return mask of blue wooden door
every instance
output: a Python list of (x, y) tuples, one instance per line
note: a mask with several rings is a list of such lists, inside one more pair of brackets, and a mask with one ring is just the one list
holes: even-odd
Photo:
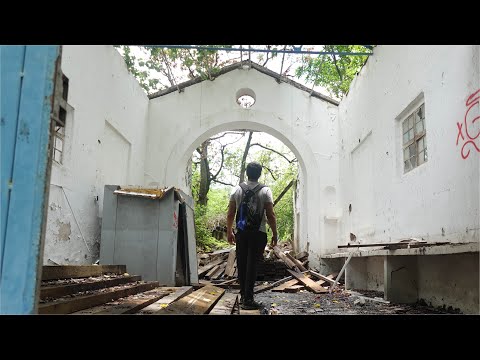
[(55, 69), (60, 50), (60, 46), (0, 46), (1, 86), (0, 90), (1, 136), (1, 199), (0, 278), (0, 314), (36, 314), (37, 302), (37, 293), (41, 274), (44, 228), (46, 217), (47, 188), (49, 180), (49, 156), (48, 151), (50, 128), (50, 115), (54, 89)]

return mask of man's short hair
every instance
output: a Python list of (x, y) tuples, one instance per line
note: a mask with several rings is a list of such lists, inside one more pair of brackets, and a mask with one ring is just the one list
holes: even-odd
[(261, 174), (262, 170), (262, 165), (257, 162), (252, 162), (248, 164), (246, 168), (247, 177), (251, 180), (256, 181), (258, 180)]

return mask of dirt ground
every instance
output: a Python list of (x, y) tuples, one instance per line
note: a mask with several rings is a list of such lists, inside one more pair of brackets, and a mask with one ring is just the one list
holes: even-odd
[[(420, 303), (407, 305), (405, 304), (386, 304), (379, 302), (368, 300), (361, 300), (358, 296), (345, 292), (343, 288), (339, 287), (334, 293), (316, 294), (305, 290), (295, 293), (273, 292), (270, 290), (255, 295), (255, 300), (263, 303), (265, 307), (261, 312), (262, 315), (382, 315), (405, 314), (442, 314), (453, 313), (453, 311), (438, 309), (433, 308)], [(383, 299), (383, 293), (374, 291), (356, 291), (364, 296), (370, 298), (378, 297)], [(226, 290), (229, 292), (238, 293), (238, 290)]]

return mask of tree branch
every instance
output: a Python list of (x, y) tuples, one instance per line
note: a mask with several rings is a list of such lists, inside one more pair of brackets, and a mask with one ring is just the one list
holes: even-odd
[(224, 147), (223, 145), (220, 151), (221, 151), (221, 163), (217, 172), (214, 176), (211, 177), (212, 180), (215, 180), (221, 171), (223, 167), (224, 159), (224, 151), (226, 144)]
[(212, 182), (213, 182), (229, 186), (235, 187), (237, 185), (222, 182), (222, 181), (215, 179), (213, 179)]
[(245, 172), (246, 165), (245, 165), (248, 152), (251, 146), (252, 145), (250, 145), (253, 134), (253, 131), (251, 131), (250, 130), (249, 135), (242, 158), (240, 173), (240, 177), (239, 181), (241, 184), (244, 180)]
[(284, 189), (274, 202), (273, 205), (274, 207), (277, 204), (294, 183), (294, 182), (293, 178), (290, 182)]
[(245, 132), (235, 132), (231, 131), (233, 132), (226, 132), (219, 136), (210, 138), (210, 140), (216, 140), (221, 138), (228, 134), (242, 135), (242, 138), (245, 134)]
[(288, 159), (285, 155), (276, 150), (272, 149), (258, 143), (253, 143), (255, 144), (251, 144), (250, 147), (257, 146), (261, 147), (265, 149), (273, 152), (279, 155), (284, 158), (284, 159), (290, 163), (296, 162), (298, 160), (295, 158), (291, 159), (293, 160)]
[(262, 163), (262, 167), (268, 170), (271, 175), (273, 179), (274, 180), (276, 181), (277, 179), (270, 168), (269, 168), (263, 164)]
[(340, 71), (339, 67), (338, 67), (336, 58), (335, 54), (331, 54), (332, 58), (333, 58), (334, 64), (339, 75), (340, 79), (340, 81), (343, 81), (343, 78)]

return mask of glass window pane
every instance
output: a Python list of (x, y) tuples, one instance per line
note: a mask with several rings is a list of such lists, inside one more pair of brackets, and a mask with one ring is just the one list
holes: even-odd
[(422, 120), (425, 119), (425, 106), (423, 103), (420, 109), (420, 116)]
[(63, 140), (61, 138), (57, 137), (56, 136), (55, 145), (56, 149), (61, 150), (59, 151), (63, 151)]
[(412, 114), (409, 118), (409, 129), (413, 129), (414, 125), (414, 114)]
[(425, 153), (426, 152), (422, 151), (419, 153), (418, 160), (419, 165), (423, 164), (425, 161)]
[(414, 142), (413, 144), (409, 146), (410, 153), (409, 151), (409, 157), (415, 157), (417, 155), (416, 152), (416, 145)]
[(403, 144), (409, 143), (408, 142), (409, 140), (408, 133), (404, 133), (406, 134), (403, 134)]
[(412, 167), (413, 167), (417, 166), (416, 161), (416, 156), (415, 156), (411, 158), (410, 157), (410, 161), (412, 165)]
[(419, 134), (423, 132), (424, 128), (423, 124), (423, 120), (421, 120), (417, 123), (416, 124), (416, 133)]
[(60, 163), (61, 163), (61, 152), (59, 152), (59, 151), (55, 149), (54, 152), (54, 160)]
[(404, 161), (404, 172), (406, 172), (410, 170), (411, 169), (410, 162), (411, 161), (408, 160)]
[(408, 135), (409, 133), (409, 140), (413, 139), (414, 137), (414, 131), (412, 127), (411, 131), (410, 129)]
[(403, 127), (402, 125), (403, 129), (403, 133), (406, 133), (408, 130), (408, 121), (406, 120), (404, 121), (403, 122)]
[(404, 149), (404, 160), (409, 158), (410, 157), (409, 154), (408, 147)]
[(423, 137), (417, 141), (417, 146), (418, 152), (419, 152), (423, 151), (424, 147), (424, 139)]

